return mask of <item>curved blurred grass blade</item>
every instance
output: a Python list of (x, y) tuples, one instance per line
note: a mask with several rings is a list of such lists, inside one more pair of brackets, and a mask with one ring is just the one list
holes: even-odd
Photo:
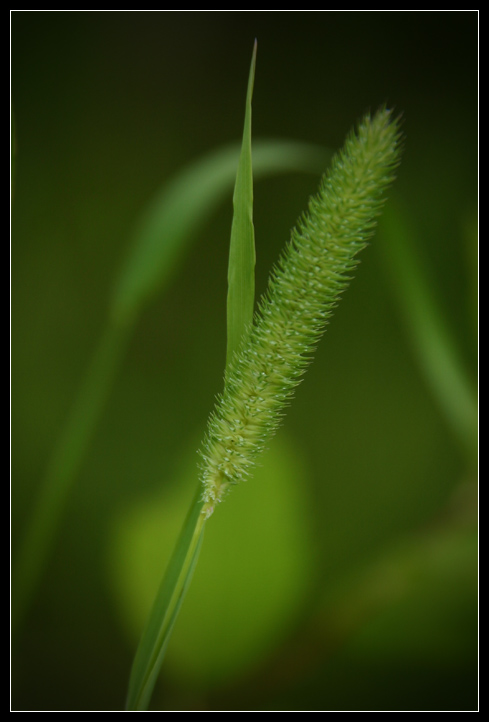
[[(175, 274), (194, 236), (234, 186), (240, 150), (238, 144), (215, 150), (178, 174), (170, 184), (166, 185), (147, 209), (132, 242), (126, 262), (118, 278), (110, 305), (108, 323), (69, 416), (64, 430), (54, 450), (36, 504), (13, 562), (12, 577), (12, 610), (13, 628), (17, 629), (31, 601), (53, 543), (66, 500), (82, 461), (129, 341), (132, 328), (144, 306), (157, 292), (161, 292)], [(303, 172), (320, 173), (331, 154), (323, 148), (303, 143), (268, 140), (258, 144), (254, 153), (256, 174), (261, 176), (286, 172)]]
[(126, 707), (126, 711), (145, 711), (148, 707), (154, 686), (158, 676), (175, 621), (194, 571), (202, 542), (205, 523), (205, 518), (202, 512), (202, 491), (199, 484), (198, 490), (190, 509), (158, 592), (138, 647), (131, 671)]
[(420, 262), (415, 253), (414, 231), (400, 202), (393, 193), (379, 223), (378, 235), (387, 264), (388, 275), (395, 280), (394, 288), (418, 362), (448, 422), (472, 459), (477, 452), (477, 396), (463, 362), (457, 345), (453, 338), (432, 288), (426, 278)]
[(243, 341), (247, 330), (251, 327), (253, 318), (255, 287), (255, 265), (256, 259), (253, 220), (253, 185), (251, 139), (251, 120), (252, 110), (251, 106), (255, 73), (257, 45), (255, 41), (249, 76), (242, 144), (233, 198), (234, 209), (231, 232), (228, 273), (227, 322), (227, 343), (226, 368), (228, 368), (234, 355)]
[(16, 160), (16, 154), (17, 150), (16, 141), (16, 134), (15, 119), (14, 114), (11, 108), (11, 132), (10, 130), (11, 138), (11, 204), (13, 199), (15, 182)]
[(95, 353), (66, 423), (64, 430), (53, 451), (33, 514), (26, 528), (16, 556), (12, 572), (12, 631), (17, 631), (33, 597), (54, 541), (58, 525), (63, 512), (72, 483), (77, 474), (110, 390), (111, 384), (127, 342), (129, 328), (115, 325), (108, 329)]
[[(240, 144), (233, 144), (214, 151), (182, 171), (158, 193), (142, 216), (115, 286), (111, 301), (111, 318), (126, 319), (138, 314), (143, 307), (174, 275), (196, 231), (200, 229), (231, 190), (236, 179), (236, 170), (240, 155)], [(255, 178), (286, 172), (321, 173), (331, 157), (330, 151), (316, 145), (291, 141), (280, 141), (269, 139), (253, 144)]]

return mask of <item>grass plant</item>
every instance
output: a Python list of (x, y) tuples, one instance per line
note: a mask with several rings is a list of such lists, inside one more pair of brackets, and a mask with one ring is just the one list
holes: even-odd
[[(24, 618), (36, 597), (36, 591), (55, 541), (63, 513), (137, 323), (142, 313), (155, 297), (164, 290), (177, 273), (196, 234), (232, 189), (241, 148), (233, 144), (218, 148), (184, 169), (155, 196), (141, 215), (112, 289), (104, 331), (90, 362), (76, 398), (50, 458), (33, 511), (27, 522), (13, 561), (12, 582), (12, 624), (15, 635), (21, 629)], [(331, 154), (324, 148), (301, 142), (270, 139), (254, 144), (254, 178), (293, 172), (318, 174)]]
[(174, 623), (197, 561), (205, 524), (231, 487), (250, 476), (256, 459), (279, 426), (285, 408), (311, 359), (314, 349), (341, 294), (348, 284), (357, 261), (357, 256), (372, 235), (399, 160), (401, 142), (398, 122), (384, 107), (371, 117), (367, 115), (346, 140), (344, 148), (334, 159), (307, 211), (300, 220), (280, 260), (271, 275), (268, 289), (253, 318), (255, 257), (252, 213), (251, 106), (256, 57), (255, 43), (248, 85), (243, 140), (234, 193), (234, 213), (231, 234), (228, 281), (227, 324), (227, 349), (224, 389), (210, 418), (202, 450), (201, 483), (159, 591), (133, 665), (127, 703), (128, 710), (147, 710)]
[(156, 197), (143, 214), (113, 288), (103, 334), (49, 464), (34, 510), (14, 559), (12, 586), (12, 624), (20, 632), (56, 538), (60, 520), (130, 339), (142, 311), (177, 273), (197, 231), (234, 187), (232, 224), (229, 251), (227, 310), (227, 346), (222, 389), (212, 410), (201, 446), (195, 494), (158, 591), (133, 662), (125, 709), (137, 712), (148, 709), (174, 626), (198, 560), (207, 523), (233, 487), (251, 478), (260, 455), (278, 429), (297, 386), (301, 382), (329, 320), (354, 273), (359, 254), (367, 245), (379, 225), (376, 242), (382, 253), (422, 371), (444, 415), (472, 463), (476, 455), (477, 427), (476, 396), (429, 284), (413, 251), (415, 231), (404, 213), (402, 203), (394, 197), (383, 207), (399, 162), (402, 143), (399, 120), (385, 107), (365, 115), (347, 137), (343, 149), (335, 155), (271, 274), (266, 292), (257, 304), (255, 298), (255, 247), (253, 213), (253, 181), (266, 175), (299, 171), (320, 174), (332, 157), (328, 150), (300, 143), (271, 140), (252, 143), (252, 102), (257, 50), (255, 42), (248, 82), (242, 145), (219, 148), (183, 171)]

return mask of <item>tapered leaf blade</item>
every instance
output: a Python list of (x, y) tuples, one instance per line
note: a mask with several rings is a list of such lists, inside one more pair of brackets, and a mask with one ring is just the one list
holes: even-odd
[(256, 256), (255, 249), (253, 219), (253, 187), (251, 137), (251, 105), (255, 71), (257, 46), (255, 41), (249, 76), (243, 137), (233, 198), (234, 211), (231, 232), (228, 274), (227, 321), (227, 349), (226, 368), (228, 368), (234, 355), (237, 351), (252, 323), (254, 303), (255, 284), (254, 277)]

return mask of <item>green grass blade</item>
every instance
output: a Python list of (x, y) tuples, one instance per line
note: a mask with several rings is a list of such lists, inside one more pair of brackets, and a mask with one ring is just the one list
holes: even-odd
[[(157, 596), (146, 628), (137, 651), (130, 680), (127, 704), (127, 710), (141, 711), (147, 709), (177, 615), (194, 569), (202, 540), (205, 517), (202, 513), (203, 504), (200, 486)], [(245, 330), (252, 322), (254, 299), (254, 275), (255, 257), (252, 212), (253, 197), (252, 190), (251, 141), (251, 105), (256, 57), (256, 41), (249, 76), (243, 139), (236, 178), (233, 200), (234, 210), (230, 244), (228, 308), (228, 333), (227, 366), (242, 339)]]
[(252, 324), (253, 317), (255, 286), (254, 274), (256, 257), (255, 252), (253, 217), (253, 187), (251, 137), (251, 105), (255, 73), (257, 45), (255, 41), (249, 76), (242, 146), (239, 161), (233, 198), (234, 211), (231, 232), (228, 274), (227, 320), (227, 345), (226, 370)]
[(189, 512), (156, 598), (136, 654), (131, 672), (126, 708), (129, 711), (145, 711), (148, 707), (154, 686), (158, 676), (174, 624), (193, 574), (202, 542), (205, 520), (202, 511), (201, 489), (200, 484), (197, 493)]
[(384, 213), (379, 228), (379, 236), (389, 278), (395, 279), (394, 289), (416, 357), (432, 391), (448, 422), (467, 451), (472, 459), (476, 453), (477, 441), (477, 396), (461, 357), (458, 346), (453, 337), (432, 286), (426, 277), (423, 267), (416, 255), (414, 230), (399, 200), (394, 197)]
[(16, 135), (15, 119), (14, 114), (11, 108), (11, 129), (10, 133), (11, 137), (11, 204), (13, 199), (16, 173), (15, 175), (16, 167), (16, 154), (17, 150)]
[[(333, 155), (332, 151), (322, 146), (304, 142), (272, 139), (253, 140), (253, 170), (254, 178), (257, 179), (274, 174), (285, 173), (309, 173), (320, 175), (328, 165)], [(240, 150), (236, 149), (236, 161)], [(233, 168), (236, 169), (236, 162)]]
[[(232, 356), (241, 345), (244, 331), (251, 321), (244, 320), (243, 309), (250, 301), (250, 278), (239, 279), (240, 271), (247, 275), (254, 272), (254, 248), (251, 215), (252, 205), (251, 172), (251, 102), (256, 48), (255, 44), (249, 83), (242, 156), (238, 168), (235, 196), (235, 215), (246, 215), (247, 219), (230, 238), (236, 257), (231, 253), (230, 265), (237, 278), (230, 274), (230, 286), (246, 286), (246, 290), (227, 301), (239, 322), (232, 316), (232, 334), (240, 330), (240, 335), (229, 341), (226, 371), (230, 379), (211, 417), (207, 435), (204, 440), (202, 476), (203, 488), (199, 488), (155, 602), (137, 652), (130, 678), (127, 709), (135, 712), (147, 709), (177, 615), (196, 563), (205, 523), (230, 486), (248, 474), (256, 456), (278, 425), (282, 409), (302, 375), (308, 356), (318, 340), (337, 297), (343, 290), (356, 263), (355, 257), (372, 234), (373, 220), (380, 211), (383, 192), (393, 179), (393, 172), (398, 162), (399, 142), (397, 123), (391, 122), (389, 111), (382, 110), (372, 119), (366, 118), (355, 135), (348, 138), (345, 151), (336, 157), (332, 171), (324, 178), (318, 196), (310, 202), (309, 211), (282, 258), (281, 265), (272, 276), (271, 285), (255, 325), (251, 328), (237, 365)], [(305, 291), (309, 304), (303, 304)]]

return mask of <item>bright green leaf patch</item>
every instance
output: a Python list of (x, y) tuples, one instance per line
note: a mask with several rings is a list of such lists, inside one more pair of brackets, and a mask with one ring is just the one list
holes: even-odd
[[(166, 654), (165, 670), (183, 683), (204, 684), (222, 684), (246, 671), (283, 639), (304, 602), (312, 580), (314, 556), (307, 492), (309, 488), (307, 469), (291, 438), (279, 435), (273, 442), (251, 482), (229, 498), (225, 512), (216, 516), (206, 528), (204, 542), (190, 590), (184, 602)], [(114, 519), (109, 546), (109, 576), (119, 617), (131, 640), (137, 641), (157, 590), (159, 578), (171, 551), (195, 485), (195, 442), (189, 445), (186, 459), (172, 489), (124, 510)]]

